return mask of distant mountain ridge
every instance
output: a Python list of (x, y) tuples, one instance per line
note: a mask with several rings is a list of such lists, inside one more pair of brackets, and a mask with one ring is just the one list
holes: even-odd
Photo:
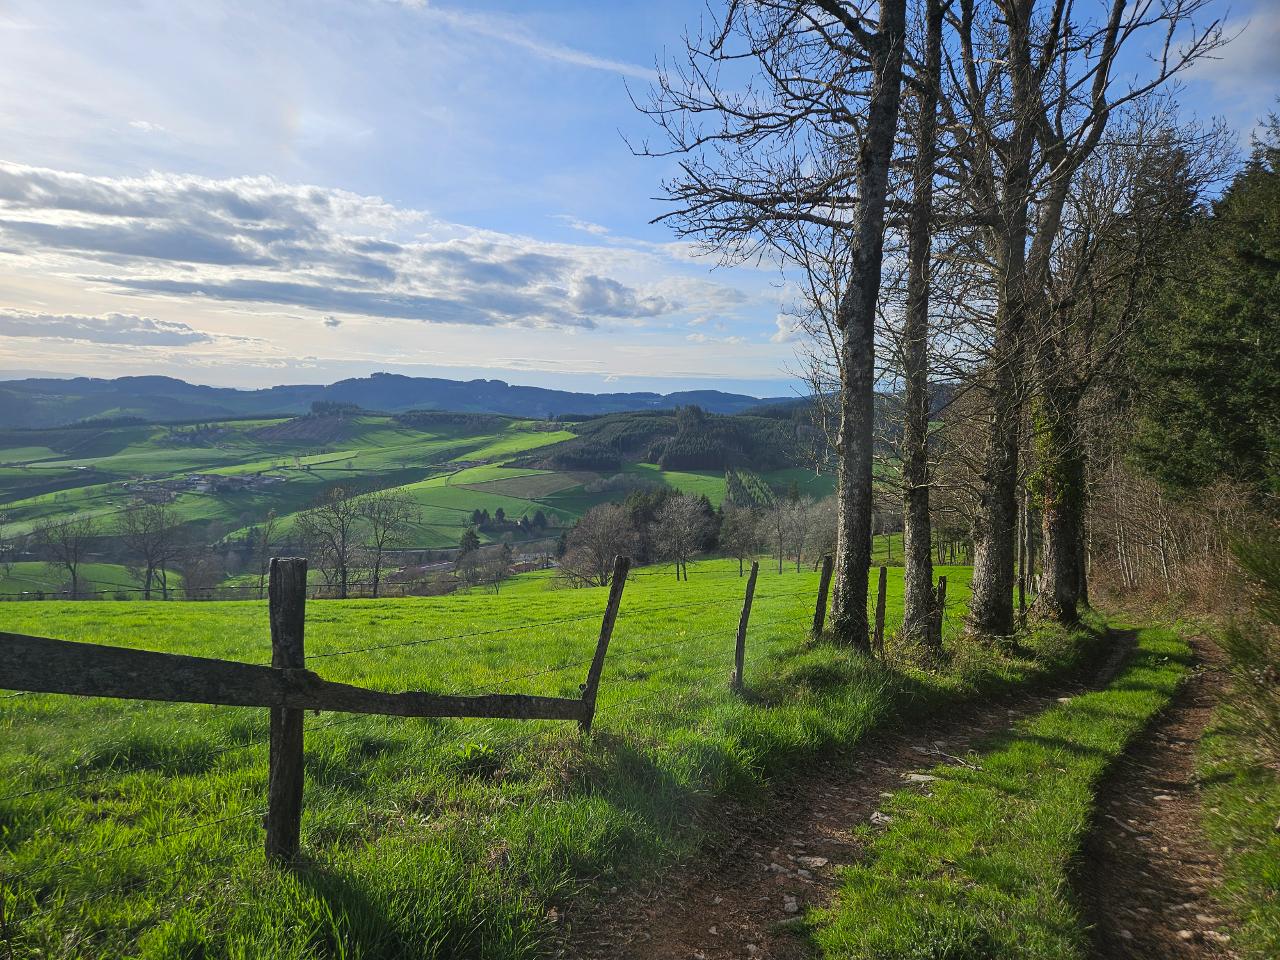
[(693, 404), (713, 413), (735, 414), (766, 404), (799, 402), (797, 398), (759, 398), (713, 390), (684, 391), (665, 394), (638, 392), (595, 394), (509, 384), (500, 380), (461, 381), (377, 373), (368, 377), (348, 379), (325, 385), (286, 385), (254, 390), (202, 386), (163, 376), (129, 376), (112, 379), (84, 378), (34, 378), (0, 381), (0, 428), (51, 428), (90, 419), (134, 417), (159, 422), (280, 414), (302, 414), (318, 401), (353, 404), (371, 411), (394, 413), (415, 409), (500, 414), (537, 418), (559, 415), (586, 415), (671, 408)]

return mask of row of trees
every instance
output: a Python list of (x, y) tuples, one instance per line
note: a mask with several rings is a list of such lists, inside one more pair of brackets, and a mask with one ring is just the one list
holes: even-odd
[(191, 597), (219, 584), (225, 572), (220, 555), (201, 542), (184, 535), (181, 521), (170, 504), (140, 501), (123, 511), (112, 526), (95, 515), (82, 515), (63, 520), (48, 520), (35, 524), (28, 539), (31, 548), (43, 556), (48, 564), (67, 575), (69, 596), (79, 598), (84, 591), (83, 568), (104, 537), (109, 537), (118, 543), (118, 553), (128, 571), (139, 584), (144, 600), (157, 595), (168, 600), (173, 590), (169, 576), (176, 571), (180, 575), (184, 592)]
[(737, 559), (741, 576), (747, 561), (763, 553), (772, 555), (781, 573), (786, 563), (793, 562), (797, 570), (835, 549), (835, 498), (780, 497), (767, 506), (747, 507), (728, 502), (718, 511), (712, 508), (706, 497), (666, 489), (591, 508), (565, 536), (561, 546), (559, 564), (562, 575), (573, 585), (607, 587), (615, 556), (622, 554), (671, 565), (677, 579), (688, 580), (690, 564), (700, 555), (712, 553)]
[[(795, 325), (809, 336), (804, 356), (819, 422), (828, 434), (838, 482), (832, 628), (837, 639), (868, 650), (867, 593), (874, 498), (875, 393), (888, 386), (900, 399), (900, 423), (890, 439), (900, 470), (905, 559), (904, 632), (928, 642), (935, 604), (932, 580), (935, 498), (953, 500), (950, 515), (966, 518), (974, 555), (970, 626), (980, 634), (1008, 634), (1015, 625), (1015, 580), (1034, 519), (1041, 548), (1040, 611), (1062, 621), (1074, 620), (1085, 586), (1093, 422), (1111, 426), (1130, 399), (1107, 388), (1155, 320), (1150, 298), (1173, 274), (1180, 238), (1231, 152), (1221, 131), (1182, 126), (1168, 94), (1170, 80), (1226, 42), (1216, 20), (1201, 21), (1208, 0), (1110, 0), (1102, 5), (1040, 0), (882, 0), (874, 6), (845, 0), (758, 0), (727, 5), (721, 17), (687, 39), (684, 56), (664, 71), (645, 108), (662, 134), (638, 152), (679, 157), (678, 173), (663, 184), (674, 229), (732, 261), (772, 255), (798, 288)], [(939, 381), (952, 387), (943, 410), (934, 405)]]
[[(91, 555), (100, 556), (104, 541), (110, 545), (109, 556), (122, 561), (139, 585), (144, 600), (172, 595), (171, 573), (180, 573), (184, 593), (191, 598), (205, 596), (225, 579), (226, 565), (222, 550), (190, 535), (190, 528), (170, 503), (138, 501), (108, 520), (91, 514), (37, 522), (27, 538), (27, 546), (68, 577), (70, 596), (79, 598), (85, 591), (83, 570)], [(389, 553), (407, 543), (420, 518), (417, 504), (396, 490), (355, 493), (336, 486), (325, 492), (310, 509), (300, 512), (286, 538), (283, 525), (272, 511), (246, 534), (245, 542), (256, 577), (259, 596), (264, 593), (270, 557), (286, 548), (295, 549), (311, 557), (315, 568), (321, 571), (335, 596), (347, 598), (351, 583), (360, 575), (376, 597), (382, 585)], [(0, 526), (0, 554), (7, 558), (12, 552)]]

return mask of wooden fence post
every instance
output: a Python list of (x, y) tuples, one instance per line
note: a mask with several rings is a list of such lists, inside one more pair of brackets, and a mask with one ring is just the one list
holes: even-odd
[(887, 566), (879, 566), (879, 572), (874, 627), (873, 648), (879, 655), (883, 656), (884, 650), (884, 635), (887, 583)]
[(941, 647), (942, 643), (943, 621), (944, 623), (947, 588), (947, 576), (939, 576), (935, 595), (934, 628), (937, 647)]
[(818, 593), (811, 631), (811, 635), (815, 638), (820, 637), (824, 628), (830, 583), (833, 571), (833, 557), (829, 554), (823, 557)]
[(758, 560), (752, 562), (736, 637), (735, 660), (735, 668), (732, 680), (732, 688), (740, 691), (743, 686), (745, 647), (746, 634), (753, 601), (759, 566)]
[[(303, 709), (271, 708), (269, 774), (265, 851), (268, 861), (288, 863), (296, 857), (299, 845), (303, 787)], [(299, 558), (290, 559), (274, 558), (270, 561), (269, 610), (272, 646), (272, 667), (283, 669), (305, 669), (304, 627), (307, 592), (307, 560)]]
[(597, 694), (605, 659), (631, 562), (629, 557), (617, 556), (614, 563), (609, 595), (600, 630), (596, 651), (585, 683), (582, 687), (582, 714), (579, 722), (582, 733), (590, 734), (594, 717)]

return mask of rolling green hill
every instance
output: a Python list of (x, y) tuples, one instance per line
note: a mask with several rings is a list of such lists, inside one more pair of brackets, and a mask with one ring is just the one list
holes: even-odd
[[(408, 549), (455, 548), (476, 511), (502, 512), (513, 521), (541, 513), (548, 523), (538, 534), (551, 537), (595, 504), (621, 499), (638, 486), (664, 486), (705, 496), (718, 507), (731, 486), (761, 502), (794, 486), (801, 492), (821, 497), (832, 490), (832, 480), (801, 466), (797, 424), (777, 419), (700, 414), (618, 414), (567, 423), (492, 415), (425, 411), (391, 415), (341, 410), (296, 417), (232, 419), (176, 424), (86, 424), (47, 430), (0, 430), (0, 507), (7, 533), (20, 540), (42, 522), (84, 516), (97, 518), (103, 543), (92, 559), (120, 561), (118, 545), (110, 542), (123, 511), (142, 497), (171, 503), (190, 543), (236, 542), (273, 511), (287, 536), (297, 515), (331, 487), (364, 490), (399, 488), (418, 505), (419, 513)], [(38, 589), (62, 581), (47, 569), (31, 570), (0, 586), (0, 594)], [(575, 452), (603, 445), (610, 449), (608, 462), (592, 465), (575, 462)], [(519, 532), (492, 528), (480, 534), (485, 540)]]

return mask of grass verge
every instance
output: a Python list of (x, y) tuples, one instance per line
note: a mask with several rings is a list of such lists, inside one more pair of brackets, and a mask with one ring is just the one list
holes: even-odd
[(1280, 803), (1280, 770), (1266, 761), (1257, 741), (1230, 702), (1218, 708), (1199, 748), (1199, 774), (1202, 785), (1203, 823), (1206, 837), (1223, 862), (1223, 884), (1212, 892), (1239, 922), (1232, 931), (1232, 948), (1239, 956), (1262, 959), (1280, 956)]
[(928, 960), (988, 960), (992, 958), (1073, 958), (1087, 955), (1086, 936), (1070, 892), (1069, 871), (1088, 828), (1096, 783), (1128, 742), (1169, 702), (1189, 664), (1190, 646), (1171, 630), (1146, 629), (1139, 632), (1137, 646), (1125, 668), (1106, 689), (1080, 695), (1021, 724), (970, 767), (941, 766), (932, 770), (927, 792), (900, 790), (883, 807), (891, 822), (881, 831), (869, 833), (866, 861), (846, 871), (836, 905), (811, 917), (813, 934), (826, 957)]

